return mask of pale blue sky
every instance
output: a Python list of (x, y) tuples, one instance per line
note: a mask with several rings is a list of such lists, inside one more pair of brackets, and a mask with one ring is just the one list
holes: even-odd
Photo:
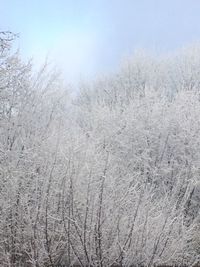
[(152, 51), (166, 52), (175, 50), (183, 46), (191, 43), (200, 41), (200, 0), (39, 0), (0, 0), (1, 13), (0, 22), (0, 30), (9, 30), (20, 33), (19, 47), (24, 57), (34, 57), (36, 62), (41, 62), (47, 54), (63, 71), (66, 78), (73, 79), (77, 79), (81, 73), (84, 76), (97, 74), (115, 69), (124, 57), (132, 53), (133, 49), (142, 48)]

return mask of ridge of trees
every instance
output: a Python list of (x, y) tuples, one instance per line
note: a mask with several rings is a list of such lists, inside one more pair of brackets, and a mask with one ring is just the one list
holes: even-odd
[(60, 264), (103, 267), (112, 266), (150, 266), (162, 264), (195, 266), (200, 260), (200, 117), (200, 46), (194, 46), (181, 50), (178, 54), (160, 59), (149, 57), (141, 53), (126, 61), (119, 71), (113, 75), (88, 83), (81, 83), (78, 95), (72, 99), (58, 75), (45, 64), (37, 74), (33, 74), (31, 62), (25, 63), (21, 61), (19, 53), (11, 53), (11, 48), (15, 35), (4, 31), (0, 36), (0, 226), (0, 263), (2, 267), (54, 267)]

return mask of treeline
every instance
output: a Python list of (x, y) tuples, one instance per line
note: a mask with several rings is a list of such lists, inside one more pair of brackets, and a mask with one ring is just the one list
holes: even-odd
[(147, 57), (141, 53), (126, 61), (117, 73), (97, 80), (93, 82), (80, 84), (79, 92), (76, 97), (71, 97), (58, 75), (45, 64), (36, 75), (32, 69), (31, 62), (23, 64), (18, 53), (11, 53), (11, 46), (15, 36), (8, 32), (0, 33), (0, 260), (0, 266), (5, 267), (42, 267), (63, 265), (70, 266), (74, 265), (103, 267), (114, 266), (145, 266), (164, 265), (193, 266), (199, 262), (200, 248), (200, 90), (200, 48), (196, 46), (181, 50), (178, 54), (162, 58)]

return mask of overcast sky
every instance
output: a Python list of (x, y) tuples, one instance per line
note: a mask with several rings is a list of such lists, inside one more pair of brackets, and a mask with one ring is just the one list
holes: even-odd
[(18, 42), (21, 53), (25, 58), (34, 57), (36, 62), (39, 63), (43, 61), (46, 55), (62, 69), (66, 78), (73, 79), (77, 79), (80, 75), (85, 76), (90, 76), (101, 73), (114, 70), (119, 64), (124, 57), (132, 53), (136, 48), (143, 48), (149, 51), (167, 52), (175, 50), (185, 45), (200, 41), (200, 0), (0, 0), (0, 10), (1, 8), (0, 24), (1, 30), (10, 30), (21, 34)]

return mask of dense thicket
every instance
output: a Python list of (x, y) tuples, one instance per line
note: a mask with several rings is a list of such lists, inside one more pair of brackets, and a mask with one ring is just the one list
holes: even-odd
[(24, 64), (17, 53), (11, 55), (10, 44), (13, 36), (8, 33), (1, 33), (0, 38), (0, 223), (0, 266), (5, 267), (40, 267), (49, 266), (54, 267), (60, 264), (72, 265), (76, 262), (81, 266), (91, 266), (106, 267), (118, 262), (120, 266), (142, 265), (151, 267), (155, 264), (187, 264), (191, 266), (199, 261), (200, 249), (200, 83), (200, 48), (194, 46), (183, 50), (175, 55), (157, 59), (138, 54), (124, 64), (117, 73), (93, 82), (82, 84), (77, 96), (72, 99), (66, 91), (58, 77), (45, 66), (37, 74), (33, 74), (30, 63)]

